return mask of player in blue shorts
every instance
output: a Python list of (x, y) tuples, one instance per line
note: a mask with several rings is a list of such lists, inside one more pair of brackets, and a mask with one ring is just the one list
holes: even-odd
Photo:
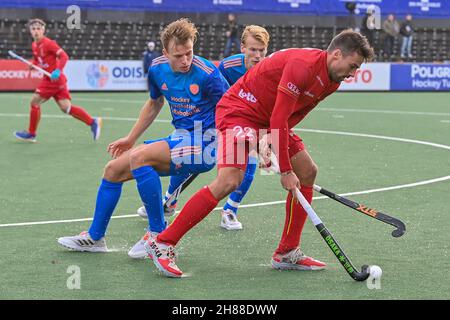
[[(223, 59), (219, 65), (219, 70), (231, 86), (253, 66), (266, 57), (270, 36), (266, 29), (262, 27), (254, 25), (249, 25), (244, 30), (241, 39), (241, 54), (237, 54)], [(238, 230), (242, 229), (242, 224), (237, 219), (237, 213), (238, 207), (251, 185), (256, 171), (257, 159), (253, 159), (253, 161), (249, 161), (242, 183), (236, 191), (231, 194), (222, 211), (222, 216), (220, 226), (228, 230)], [(176, 180), (172, 178), (164, 200), (169, 202), (165, 208), (166, 215), (169, 216), (173, 214), (177, 203), (177, 197), (170, 197), (186, 179), (183, 180), (184, 177), (178, 176)], [(137, 212), (144, 219), (147, 215), (145, 207), (140, 207)]]
[[(135, 179), (140, 196), (148, 214), (148, 230), (142, 239), (138, 241), (128, 253), (132, 258), (139, 258), (146, 255), (143, 245), (148, 238), (156, 235), (166, 228), (162, 202), (162, 190), (160, 176), (171, 176), (171, 184), (177, 184), (176, 179), (181, 181), (191, 173), (201, 173), (211, 170), (215, 164), (215, 106), (229, 86), (217, 68), (208, 60), (193, 55), (193, 47), (197, 34), (197, 28), (187, 19), (179, 19), (166, 27), (161, 34), (164, 55), (153, 60), (149, 73), (150, 84), (150, 97), (144, 105), (137, 121), (127, 136), (111, 143), (107, 149), (114, 159), (106, 165), (102, 181), (98, 191), (93, 221), (89, 229), (76, 236), (62, 237), (58, 239), (58, 243), (67, 248), (77, 251), (106, 252), (107, 248), (104, 238), (108, 224), (120, 197), (123, 182)], [(169, 137), (145, 142), (144, 144), (134, 147), (136, 141), (152, 123), (164, 105), (164, 98), (169, 102), (175, 130)]]

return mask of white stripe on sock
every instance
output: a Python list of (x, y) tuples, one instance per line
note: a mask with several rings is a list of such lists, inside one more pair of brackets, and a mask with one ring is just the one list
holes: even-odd
[(232, 200), (231, 199), (230, 197), (227, 201), (227, 204), (236, 209), (238, 209), (238, 208), (240, 204), (240, 202), (236, 202)]

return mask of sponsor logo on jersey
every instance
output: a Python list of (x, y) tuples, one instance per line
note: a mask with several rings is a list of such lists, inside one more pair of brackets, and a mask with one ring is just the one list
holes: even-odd
[(167, 84), (165, 83), (163, 83), (161, 87), (161, 89), (167, 91), (168, 89)]
[(171, 96), (170, 99), (171, 101), (176, 102), (185, 103), (189, 103), (190, 101), (190, 99), (188, 98), (179, 97), (175, 97)]
[(304, 92), (305, 95), (310, 97), (313, 98), (314, 98), (314, 96), (311, 92), (307, 91)]
[(199, 93), (199, 86), (196, 84), (191, 84), (189, 87), (190, 92), (195, 95)]
[(255, 103), (257, 102), (257, 100), (254, 96), (254, 95), (249, 92), (248, 93), (243, 91), (243, 89), (242, 88), (239, 92), (239, 97), (243, 99), (245, 99), (250, 102)]
[(300, 91), (298, 87), (294, 84), (290, 82), (288, 82), (287, 85), (288, 89), (297, 96), (300, 95)]
[(322, 80), (319, 76), (316, 76), (317, 80), (318, 80), (322, 87), (324, 87), (324, 84)]

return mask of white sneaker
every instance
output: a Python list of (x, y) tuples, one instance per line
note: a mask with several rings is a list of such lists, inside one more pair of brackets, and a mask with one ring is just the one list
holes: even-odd
[[(166, 217), (170, 217), (176, 214), (176, 205), (173, 206), (164, 206), (164, 216)], [(146, 220), (148, 216), (144, 205), (137, 210), (137, 214), (142, 218)]]
[(140, 207), (137, 211), (137, 213), (141, 218), (146, 219), (148, 218), (146, 210), (144, 206)]
[(220, 226), (225, 229), (228, 230), (240, 230), (243, 228), (241, 222), (238, 221), (236, 216), (233, 211), (232, 211), (228, 209), (222, 211), (222, 216)]
[(142, 259), (148, 257), (148, 255), (144, 247), (145, 242), (151, 238), (155, 238), (158, 234), (157, 232), (153, 232), (147, 231), (143, 237), (129, 250), (128, 255), (130, 257), (134, 259)]
[(87, 231), (85, 231), (76, 236), (62, 237), (57, 240), (59, 244), (71, 250), (85, 252), (83, 251), (92, 252), (107, 252), (107, 248), (106, 243), (104, 237), (96, 241), (92, 239)]

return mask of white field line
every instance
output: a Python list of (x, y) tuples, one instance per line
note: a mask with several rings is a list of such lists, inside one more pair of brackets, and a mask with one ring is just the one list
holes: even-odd
[[(409, 188), (450, 180), (450, 175), (442, 177), (408, 184), (368, 190), (345, 193), (339, 195), (343, 196), (347, 196), (367, 194), (386, 191), (393, 190)], [(79, 219), (61, 220), (30, 222), (19, 223), (1, 224), (0, 223), (0, 227), (16, 227), (21, 226), (44, 225), (53, 224), (70, 223), (77, 222), (92, 221), (92, 218), (83, 218)], [(273, 205), (284, 204), (286, 200), (279, 200), (281, 201), (266, 202), (242, 205), (238, 208), (246, 208), (261, 207)], [(136, 214), (129, 214), (127, 215), (117, 215), (112, 217), (112, 219), (135, 218), (140, 217)], [(312, 198), (317, 201), (318, 200), (326, 199), (329, 197), (322, 196)], [(223, 209), (223, 207), (217, 207), (212, 211), (219, 211)], [(177, 211), (178, 214), (180, 211)]]
[(450, 150), (450, 146), (446, 145), (433, 143), (425, 141), (409, 139), (393, 137), (377, 135), (346, 132), (335, 131), (321, 130), (312, 129), (294, 128), (293, 131), (300, 131), (317, 133), (321, 133), (338, 135), (355, 136), (359, 137), (372, 138), (388, 140), (395, 141), (410, 143), (419, 144), (439, 148), (443, 149)]
[[(138, 119), (136, 118), (122, 117), (103, 117), (101, 118), (105, 120), (118, 121), (129, 121), (134, 122)], [(40, 117), (42, 118), (46, 118), (67, 119), (72, 119), (72, 117), (71, 116), (62, 114), (63, 115), (49, 114), (45, 114)], [(0, 117), (26, 117), (30, 116), (28, 114), (14, 113), (0, 113)], [(171, 123), (171, 121), (170, 120), (162, 119), (155, 119), (154, 122), (165, 123)]]
[(450, 116), (450, 113), (446, 113), (426, 112), (407, 111), (391, 110), (384, 110), (370, 109), (366, 109), (360, 108), (362, 109), (352, 108), (342, 108), (322, 107), (318, 107), (318, 108), (314, 110), (321, 111), (344, 112), (367, 113), (371, 113), (392, 114), (409, 115), (440, 116)]
[[(301, 131), (319, 133), (342, 135), (364, 137), (382, 139), (402, 142), (418, 144), (430, 146), (443, 149), (450, 150), (450, 146), (417, 140), (385, 136), (356, 133), (308, 129), (302, 129), (294, 128), (295, 131)], [(446, 176), (438, 178), (401, 185), (376, 189), (373, 189), (342, 194), (344, 196), (363, 194), (367, 194), (377, 192), (407, 188), (449, 180), (450, 176)], [(81, 219), (61, 220), (30, 222), (6, 224), (0, 224), (0, 227), (25, 226), (46, 224), (67, 223), (74, 222), (91, 221), (93, 218), (85, 218)], [(279, 201), (242, 205), (241, 204), (240, 208), (258, 207), (263, 206), (281, 204), (285, 203), (284, 199)], [(121, 215), (111, 217), (114, 219), (137, 217), (136, 213), (131, 215)], [(111, 120), (118, 120), (127, 121), (132, 118), (121, 118), (111, 117)], [(318, 200), (326, 198), (327, 197), (323, 196), (321, 197), (316, 197), (313, 199)], [(63, 115), (55, 115), (55, 117), (67, 117)], [(222, 208), (217, 207), (213, 210), (221, 210)], [(163, 121), (171, 122), (168, 120), (160, 120)], [(0, 116), (2, 116), (1, 112)]]
[[(367, 113), (394, 114), (403, 115), (433, 116), (449, 116), (450, 118), (450, 113), (428, 112), (407, 111), (393, 110), (363, 109), (365, 108), (347, 108), (325, 107), (319, 107), (315, 109), (316, 111), (337, 112), (344, 112)], [(145, 99), (139, 100), (130, 100), (114, 99), (92, 98), (77, 97), (74, 100), (98, 102), (119, 103), (128, 103), (140, 105), (144, 105)], [(25, 95), (6, 93), (1, 93), (0, 97), (13, 98), (15, 99), (20, 98), (30, 98), (30, 95)]]

